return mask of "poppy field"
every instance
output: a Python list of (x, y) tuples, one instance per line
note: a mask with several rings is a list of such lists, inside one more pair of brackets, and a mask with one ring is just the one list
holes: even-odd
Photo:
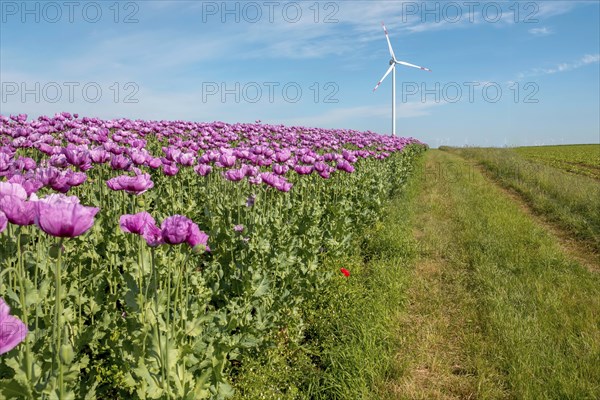
[(304, 302), (320, 294), (322, 286), (333, 279), (353, 279), (349, 269), (327, 270), (321, 259), (344, 255), (359, 240), (362, 231), (380, 219), (384, 203), (405, 184), (416, 158), (427, 147), (415, 139), (383, 136), (376, 133), (263, 124), (200, 123), (180, 121), (103, 120), (62, 113), (29, 121), (26, 115), (0, 116), (0, 394), (0, 398), (61, 399), (178, 399), (227, 398), (233, 394), (227, 371), (250, 351), (266, 346), (283, 331), (301, 337), (303, 322), (301, 308)]

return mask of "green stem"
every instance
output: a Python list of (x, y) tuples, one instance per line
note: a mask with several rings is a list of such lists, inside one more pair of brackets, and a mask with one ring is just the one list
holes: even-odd
[[(159, 290), (155, 290), (154, 300), (155, 312), (155, 317), (156, 321), (154, 327), (155, 338), (158, 343), (159, 350), (161, 374), (162, 378), (163, 385), (169, 386), (169, 384), (166, 373), (165, 356), (163, 349), (159, 327), (159, 294)], [(158, 284), (158, 279), (156, 270), (155, 265), (155, 250), (153, 246), (151, 249), (151, 260), (152, 276), (156, 287)], [(168, 396), (170, 399), (170, 391), (168, 391)]]
[[(19, 293), (21, 310), (22, 314), (23, 322), (29, 330), (28, 312), (25, 300), (25, 270), (23, 260), (23, 254), (21, 246), (21, 227), (19, 226), (17, 230), (18, 265), (18, 271), (20, 288)], [(28, 382), (32, 382), (32, 363), (31, 354), (30, 341), (27, 337), (25, 340), (25, 355), (26, 375)]]
[[(148, 297), (148, 293), (151, 280), (149, 279), (145, 287), (143, 298), (143, 302), (139, 306), (144, 308), (140, 310), (141, 313), (142, 325), (144, 328), (144, 337), (142, 343), (142, 353), (145, 354), (147, 332), (146, 325), (147, 318), (146, 317), (146, 302)], [(139, 281), (138, 286), (141, 295), (144, 282), (144, 259), (143, 255), (144, 249), (143, 242), (142, 244), (143, 239), (140, 237), (138, 241), (138, 267), (139, 275), (138, 279)]]
[[(16, 281), (15, 283), (16, 276), (19, 272), (14, 267), (15, 272), (13, 275), (13, 270), (9, 268), (8, 271), (8, 280), (11, 287), (15, 287), (16, 285)], [(13, 229), (12, 224), (9, 223), (7, 227), (6, 234), (7, 232), (7, 237), (10, 238), (14, 237), (13, 234)], [(15, 265), (13, 261), (9, 263), (14, 266)]]
[(18, 270), (14, 267), (7, 267), (9, 268), (5, 268), (1, 271), (0, 272), (0, 282), (1, 280), (5, 274), (9, 274), (9, 278), (10, 277), (12, 273), (18, 273)]
[(188, 333), (187, 332), (187, 310), (189, 306), (190, 302), (189, 301), (189, 273), (185, 273), (185, 301), (186, 313), (184, 316), (184, 332)]
[(62, 248), (63, 238), (61, 238), (58, 244), (58, 256), (55, 268), (56, 291), (55, 294), (55, 325), (54, 329), (56, 330), (55, 351), (55, 358), (58, 365), (58, 376), (59, 398), (64, 398), (63, 366), (59, 356), (61, 344), (62, 324), (62, 283), (61, 278), (62, 270), (61, 266), (62, 258)]
[[(177, 284), (177, 293), (176, 297), (177, 301), (176, 307), (180, 312), (180, 318), (182, 322), (182, 326), (183, 332), (186, 332), (187, 312), (188, 303), (187, 300), (187, 283), (186, 281), (185, 294), (186, 299), (185, 304), (182, 299), (183, 295), (181, 289), (182, 283), (184, 279), (185, 268), (190, 256), (191, 251), (188, 250), (184, 261), (180, 267), (179, 276)], [(187, 273), (185, 276), (187, 277)]]
[[(169, 330), (170, 326), (171, 300), (171, 288), (172, 284), (171, 279), (172, 272), (170, 267), (167, 273), (168, 273), (167, 280), (167, 295), (166, 318), (166, 327), (165, 332), (166, 332), (165, 355), (165, 370), (168, 370), (169, 366)], [(167, 376), (166, 384), (167, 394), (167, 398), (171, 400), (170, 389), (170, 383)]]
[(78, 263), (78, 327), (79, 329), (78, 334), (81, 335), (82, 333), (83, 326), (82, 311), (82, 306), (81, 295), (83, 288), (82, 289), (81, 278), (81, 263)]
[[(39, 288), (39, 267), (41, 263), (40, 261), (42, 258), (40, 252), (41, 254), (41, 247), (39, 242), (38, 241), (36, 248), (36, 260), (34, 272), (34, 282), (33, 280), (34, 287)], [(35, 317), (35, 327), (36, 329), (39, 325), (39, 318), (37, 309), (36, 308)]]

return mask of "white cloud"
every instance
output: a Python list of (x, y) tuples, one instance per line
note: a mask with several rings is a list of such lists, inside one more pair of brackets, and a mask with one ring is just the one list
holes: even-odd
[(550, 29), (546, 27), (541, 27), (543, 28), (535, 28), (529, 29), (529, 33), (535, 36), (545, 36), (549, 35), (553, 33)]
[(580, 61), (582, 64), (583, 65), (587, 65), (587, 64), (600, 62), (600, 54), (590, 55), (588, 54), (584, 56)]
[(578, 5), (584, 5), (594, 2), (580, 1), (540, 1), (538, 2), (524, 3), (521, 13), (527, 20), (538, 20), (564, 14), (569, 12)]
[(600, 54), (586, 54), (576, 61), (560, 63), (553, 67), (549, 68), (534, 68), (528, 71), (519, 73), (517, 76), (518, 79), (523, 79), (523, 78), (554, 74), (573, 70), (592, 64), (600, 62)]

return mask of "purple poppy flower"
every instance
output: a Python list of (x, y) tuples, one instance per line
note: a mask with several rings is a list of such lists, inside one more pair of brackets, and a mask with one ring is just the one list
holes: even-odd
[(273, 187), (280, 191), (287, 192), (290, 190), (293, 185), (287, 181), (284, 177), (279, 176), (272, 173), (263, 173), (260, 175), (264, 183), (265, 183), (269, 186)]
[(152, 247), (155, 247), (164, 243), (162, 236), (162, 232), (160, 228), (153, 224), (147, 224), (143, 231), (142, 235), (148, 245)]
[(7, 196), (14, 196), (22, 200), (27, 200), (27, 193), (23, 186), (19, 183), (4, 182), (0, 182), (0, 197)]
[(127, 214), (121, 216), (119, 225), (124, 232), (139, 234), (143, 237), (149, 246), (154, 247), (164, 243), (162, 235), (161, 229), (156, 226), (154, 218), (148, 212), (141, 212), (136, 214)]
[(90, 229), (94, 222), (94, 217), (100, 208), (92, 207), (87, 207), (79, 204), (79, 199), (74, 196), (67, 196), (60, 194), (54, 194), (38, 200), (35, 204), (35, 223), (42, 231), (53, 236), (60, 237), (73, 237), (81, 235)]
[(136, 176), (131, 176), (123, 175), (113, 178), (109, 179), (106, 183), (109, 188), (113, 190), (123, 190), (128, 193), (131, 194), (139, 195), (154, 187), (154, 184), (149, 174), (144, 174), (137, 168), (133, 170), (135, 170)]
[(120, 154), (112, 156), (110, 164), (112, 169), (117, 170), (128, 170), (130, 167), (132, 162), (129, 158), (121, 154)]
[(220, 166), (228, 168), (234, 166), (236, 162), (236, 158), (234, 155), (230, 154), (222, 154), (219, 158), (218, 164), (219, 162)]
[(290, 168), (286, 165), (283, 165), (277, 164), (273, 166), (273, 172), (278, 175), (285, 175), (289, 169)]
[(146, 161), (146, 154), (140, 151), (130, 151), (129, 155), (135, 165), (139, 166), (144, 164)]
[(248, 159), (249, 155), (250, 154), (248, 150), (237, 148), (233, 150), (233, 155), (237, 157), (235, 158), (241, 159), (243, 160)]
[(352, 151), (349, 151), (345, 149), (342, 152), (342, 157), (347, 161), (350, 163), (353, 163), (357, 161), (357, 158)]
[(329, 179), (330, 178), (330, 174), (329, 170), (325, 170), (318, 172), (321, 177), (325, 179)]
[(17, 165), (18, 169), (25, 171), (27, 171), (35, 169), (37, 165), (36, 161), (29, 157), (20, 157), (17, 161)]
[(350, 173), (354, 172), (355, 168), (347, 161), (345, 160), (341, 160), (343, 161), (339, 161), (337, 165), (337, 169)]
[(198, 156), (198, 160), (199, 164), (207, 164), (211, 161), (209, 153), (205, 153), (199, 157)]
[(0, 209), (5, 215), (9, 222), (16, 225), (25, 226), (34, 224), (35, 214), (35, 201), (25, 201), (16, 196), (0, 196)]
[(36, 199), (36, 201), (38, 201), (50, 204), (60, 203), (79, 204), (80, 204), (80, 199), (76, 196), (67, 196), (63, 194), (51, 194), (41, 199)]
[(256, 185), (258, 185), (262, 183), (262, 178), (259, 176), (252, 176), (248, 178), (248, 182), (251, 184)]
[(3, 211), (0, 211), (0, 233), (1, 233), (7, 228), (8, 220), (6, 216)]
[(0, 298), (0, 354), (6, 353), (14, 348), (25, 339), (28, 333), (28, 330), (26, 325), (16, 317), (10, 315), (10, 308), (2, 298)]
[(66, 170), (62, 172), (60, 172), (58, 176), (49, 183), (49, 186), (56, 191), (61, 192), (59, 193), (64, 193), (68, 192), (71, 186), (69, 184), (69, 179), (67, 176)]
[(259, 163), (259, 156), (258, 156), (255, 154), (250, 154), (247, 159), (253, 164), (255, 164), (255, 165)]
[(182, 152), (177, 158), (176, 156), (176, 162), (182, 165), (186, 166), (190, 166), (194, 164), (196, 160), (196, 158), (194, 154)]
[(189, 246), (196, 251), (204, 250), (207, 251), (211, 251), (207, 244), (209, 236), (205, 232), (201, 231), (197, 225), (192, 222), (190, 226), (189, 233), (186, 241)]
[(32, 193), (36, 193), (40, 188), (44, 186), (41, 182), (36, 179), (33, 175), (27, 174), (31, 177), (27, 178), (22, 175), (15, 175), (10, 178), (7, 182), (13, 183), (17, 183), (21, 185), (25, 190), (29, 197)]
[(194, 171), (201, 176), (206, 176), (212, 171), (212, 167), (209, 165), (203, 164), (199, 164), (194, 167)]
[(120, 225), (121, 229), (125, 232), (131, 233), (138, 234), (142, 235), (146, 229), (150, 225), (155, 225), (155, 221), (153, 217), (148, 213), (144, 211), (133, 215), (129, 214), (123, 215), (120, 218)]
[(52, 155), (49, 159), (49, 164), (54, 167), (59, 168), (65, 168), (68, 166), (68, 162), (66, 158), (63, 154), (54, 154), (56, 155)]
[(274, 150), (270, 148), (265, 148), (265, 150), (263, 152), (263, 156), (267, 159), (271, 158), (275, 154), (275, 150)]
[(93, 162), (97, 164), (102, 164), (108, 162), (111, 158), (111, 154), (105, 150), (101, 147), (97, 147), (97, 148), (90, 150), (89, 155)]
[(253, 194), (247, 198), (246, 203), (246, 207), (250, 207), (254, 206), (256, 200), (256, 196), (257, 195)]
[(260, 171), (258, 167), (244, 164), (240, 169), (244, 174), (245, 176), (250, 177), (257, 177)]
[(175, 147), (162, 147), (162, 149), (165, 154), (165, 158), (169, 161), (174, 162), (181, 153), (181, 150)]
[(167, 218), (162, 222), (160, 230), (151, 228), (151, 231), (146, 230), (146, 234), (152, 234), (156, 241), (156, 234), (160, 235), (160, 240), (165, 243), (176, 245), (185, 242), (197, 251), (201, 249), (197, 246), (202, 246), (202, 250), (210, 251), (207, 245), (208, 235), (199, 229), (199, 227), (193, 221), (186, 217), (181, 215), (174, 215)]
[(274, 187), (275, 185), (278, 181), (278, 176), (272, 173), (270, 173), (266, 172), (268, 173), (263, 173), (262, 172), (261, 177), (264, 183), (270, 186)]
[(174, 164), (165, 164), (163, 161), (163, 173), (167, 176), (172, 176), (176, 175), (179, 171), (179, 168)]
[(49, 186), (51, 182), (55, 180), (56, 178), (60, 176), (60, 170), (54, 167), (47, 167), (43, 168), (38, 168), (35, 173), (36, 179), (44, 186)]
[(234, 227), (234, 231), (237, 232), (242, 232), (244, 230), (244, 226), (240, 224), (241, 225), (235, 225)]
[(257, 155), (259, 155), (263, 154), (267, 147), (260, 145), (252, 148), (252, 152)]
[(11, 156), (10, 155), (3, 152), (0, 152), (0, 176), (2, 176), (11, 168), (12, 164)]
[(67, 182), (67, 184), (71, 187), (79, 186), (87, 180), (87, 175), (83, 172), (73, 172), (75, 171), (68, 170), (66, 174)]
[[(112, 141), (106, 141), (108, 142), (103, 143), (103, 148), (107, 151), (111, 153), (116, 156), (117, 155), (121, 155), (124, 151), (125, 149), (120, 147), (118, 144)], [(118, 159), (119, 161), (123, 161), (124, 160)]]
[[(27, 201), (27, 193), (23, 186), (18, 183), (0, 182), (0, 210), (5, 216), (10, 223), (18, 225), (24, 226), (33, 224), (35, 213), (35, 201)], [(37, 201), (37, 196), (32, 199)]]
[(285, 180), (285, 178), (281, 178), (275, 185), (275, 188), (280, 191), (283, 192), (289, 192), (291, 189), (293, 185), (293, 184)]
[(161, 227), (162, 237), (165, 243), (172, 244), (179, 244), (184, 242), (187, 240), (192, 222), (189, 218), (181, 215), (174, 215), (167, 218), (162, 222)]
[(92, 160), (89, 153), (89, 150), (84, 147), (68, 146), (62, 149), (62, 153), (65, 156), (68, 163), (78, 168), (82, 171), (89, 170), (92, 166)]
[(293, 167), (295, 168), (294, 169), (298, 174), (303, 175), (308, 175), (312, 173), (314, 169), (312, 165), (297, 165)]
[(300, 159), (302, 163), (312, 165), (316, 160), (316, 158), (309, 154), (305, 154)]
[(224, 176), (227, 180), (232, 181), (241, 181), (245, 176), (245, 172), (242, 170), (227, 170), (224, 174)]
[(160, 158), (152, 157), (150, 157), (147, 162), (147, 164), (150, 168), (155, 169), (159, 168), (162, 164), (162, 162)]
[(263, 166), (269, 166), (274, 162), (270, 159), (266, 159), (262, 157), (259, 157), (256, 161), (256, 163), (257, 165), (262, 167)]
[(317, 161), (314, 165), (315, 170), (320, 173), (321, 173), (324, 171), (328, 170), (328, 165), (325, 163), (321, 161)]

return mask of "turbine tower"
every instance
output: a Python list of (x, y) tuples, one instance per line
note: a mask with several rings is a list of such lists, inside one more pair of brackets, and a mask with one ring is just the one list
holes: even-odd
[(396, 136), (396, 98), (395, 94), (396, 84), (396, 72), (395, 68), (398, 64), (409, 67), (417, 68), (426, 71), (431, 72), (431, 70), (427, 68), (418, 66), (404, 61), (398, 61), (395, 56), (393, 49), (390, 42), (387, 30), (383, 22), (382, 21), (382, 26), (385, 34), (391, 58), (389, 62), (390, 66), (386, 72), (377, 84), (373, 90), (374, 93), (380, 85), (387, 76), (392, 72), (392, 136)]

